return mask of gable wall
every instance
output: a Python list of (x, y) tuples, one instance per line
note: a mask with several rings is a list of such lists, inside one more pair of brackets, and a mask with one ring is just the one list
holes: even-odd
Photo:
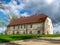
[(44, 30), (45, 34), (53, 34), (53, 27), (51, 19), (48, 17), (47, 17), (44, 24)]

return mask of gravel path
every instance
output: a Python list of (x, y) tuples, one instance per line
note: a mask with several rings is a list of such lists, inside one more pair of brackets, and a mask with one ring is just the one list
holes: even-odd
[(13, 43), (17, 43), (21, 45), (60, 45), (60, 41), (58, 40), (44, 40), (35, 39), (31, 40), (26, 40), (16, 41)]

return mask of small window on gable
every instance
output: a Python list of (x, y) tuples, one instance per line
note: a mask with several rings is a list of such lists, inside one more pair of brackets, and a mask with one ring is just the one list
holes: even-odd
[(46, 21), (49, 22), (49, 20)]
[(32, 28), (32, 24), (31, 23), (30, 28)]
[(50, 25), (47, 25), (48, 30), (50, 27)]

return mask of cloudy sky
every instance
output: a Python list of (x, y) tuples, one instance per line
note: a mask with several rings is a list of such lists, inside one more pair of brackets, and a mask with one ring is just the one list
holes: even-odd
[[(43, 14), (41, 13), (48, 15), (52, 20), (54, 28), (55, 31), (59, 31), (60, 27), (60, 0), (0, 0), (0, 22), (4, 22), (6, 25), (10, 22), (6, 20), (8, 20), (14, 15), (19, 16), (17, 17), (24, 16), (28, 16), (36, 14)], [(0, 33), (1, 32), (7, 28), (3, 26), (2, 28), (1, 26), (3, 25), (0, 25)]]

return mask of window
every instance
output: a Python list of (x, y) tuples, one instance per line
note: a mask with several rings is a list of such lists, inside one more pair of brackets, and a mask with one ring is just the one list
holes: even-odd
[(18, 28), (19, 30), (19, 25)]
[(25, 28), (26, 28), (25, 24), (24, 27)]
[(32, 24), (31, 23), (30, 28), (32, 28)]
[(49, 34), (49, 31), (47, 31), (47, 34)]
[(49, 21), (50, 20), (47, 20), (47, 24)]
[(10, 27), (7, 28), (10, 29)]
[(15, 31), (13, 31), (13, 34), (15, 34)]
[(15, 26), (13, 26), (13, 29), (15, 29)]
[(38, 31), (38, 34), (40, 34), (40, 31)]
[(50, 25), (47, 25), (48, 30), (50, 27)]
[(22, 29), (22, 24), (21, 27)]
[(32, 31), (30, 31), (30, 34), (32, 34)]
[(19, 34), (19, 31), (17, 31), (17, 34)]
[(22, 33), (25, 34), (25, 31)]

